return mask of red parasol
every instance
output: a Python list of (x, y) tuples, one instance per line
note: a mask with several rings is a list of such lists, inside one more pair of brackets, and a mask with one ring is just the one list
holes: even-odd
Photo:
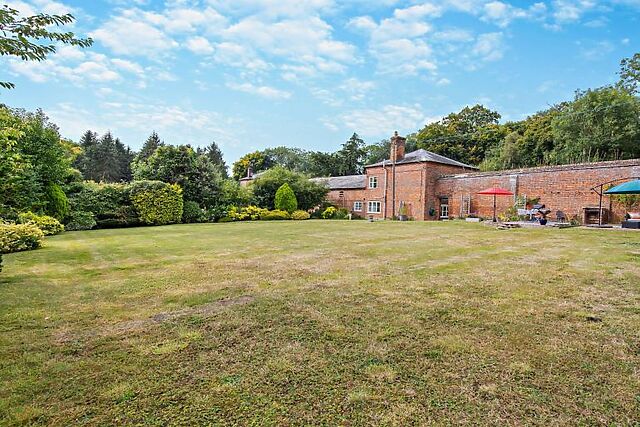
[(496, 187), (492, 187), (494, 188), (489, 188), (476, 193), (482, 195), (493, 195), (494, 199), (493, 202), (493, 222), (497, 222), (496, 215), (496, 196), (509, 196), (515, 194), (507, 190), (502, 188)]

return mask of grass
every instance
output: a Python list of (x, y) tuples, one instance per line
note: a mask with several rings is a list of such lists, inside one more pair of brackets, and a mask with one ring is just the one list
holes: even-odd
[(0, 275), (0, 425), (315, 425), (533, 424), (632, 425), (640, 419), (640, 233), (574, 229), (498, 230), (468, 223), (387, 223), (308, 221), (186, 225), (68, 233), (47, 239), (44, 249), (5, 256), (5, 269)]

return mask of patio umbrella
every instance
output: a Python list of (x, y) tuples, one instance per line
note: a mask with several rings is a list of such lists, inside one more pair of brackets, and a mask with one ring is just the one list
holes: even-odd
[(496, 196), (508, 196), (514, 194), (508, 190), (502, 188), (496, 187), (492, 187), (494, 188), (489, 188), (479, 192), (476, 194), (485, 195), (493, 195), (493, 222), (497, 222), (496, 215)]
[(629, 181), (611, 188), (603, 193), (605, 194), (640, 194), (640, 179), (636, 179), (638, 180)]

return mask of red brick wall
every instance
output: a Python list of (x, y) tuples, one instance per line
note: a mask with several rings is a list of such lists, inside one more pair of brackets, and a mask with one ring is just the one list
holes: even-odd
[[(347, 209), (349, 212), (357, 214), (364, 217), (366, 213), (366, 192), (364, 188), (362, 189), (355, 189), (333, 190), (328, 193), (327, 198), (331, 203), (339, 207)], [(363, 201), (363, 207), (361, 212), (354, 212), (353, 210), (355, 201)]]
[[(552, 210), (551, 218), (555, 218), (555, 212), (560, 210), (570, 217), (582, 218), (583, 207), (598, 205), (598, 195), (590, 189), (604, 182), (620, 178), (640, 177), (640, 159), (623, 161), (569, 165), (494, 172), (464, 174), (444, 177), (438, 180), (435, 188), (438, 195), (449, 197), (450, 215), (459, 217), (462, 195), (471, 196), (471, 211), (483, 217), (491, 217), (493, 208), (493, 197), (478, 195), (477, 192), (490, 187), (502, 187), (529, 199), (540, 198), (540, 202)], [(619, 222), (624, 213), (622, 209), (605, 196), (603, 200), (603, 207), (612, 210), (611, 222)], [(514, 204), (514, 196), (497, 197), (498, 214), (504, 212)]]

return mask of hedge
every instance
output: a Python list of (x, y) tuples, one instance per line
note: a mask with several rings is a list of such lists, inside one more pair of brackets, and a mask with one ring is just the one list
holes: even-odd
[(44, 237), (44, 233), (34, 223), (30, 222), (25, 224), (20, 224), (0, 223), (0, 253), (9, 253), (35, 249), (41, 247)]
[(182, 190), (178, 184), (170, 184), (158, 181), (135, 181), (130, 186), (130, 199), (141, 222), (148, 225), (162, 225), (176, 223), (180, 223), (183, 212), (183, 203)]
[(95, 219), (93, 213), (89, 212), (84, 212), (81, 211), (77, 212), (73, 212), (70, 216), (67, 224), (64, 228), (68, 231), (90, 230), (95, 227), (97, 224)]

